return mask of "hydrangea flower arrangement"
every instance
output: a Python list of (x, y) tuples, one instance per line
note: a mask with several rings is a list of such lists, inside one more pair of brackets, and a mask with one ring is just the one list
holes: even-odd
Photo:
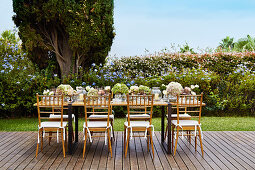
[(140, 85), (139, 88), (139, 93), (143, 94), (146, 93), (144, 94), (148, 94), (152, 91), (151, 90), (148, 86)]
[(98, 96), (98, 90), (93, 88), (94, 87), (90, 88), (87, 95), (90, 96)]
[(139, 87), (137, 86), (131, 86), (130, 89), (130, 93), (138, 93), (139, 89)]
[(167, 86), (167, 94), (174, 96), (178, 95), (179, 94), (183, 93), (183, 88), (181, 84), (177, 82), (170, 82)]
[(62, 94), (71, 96), (71, 94), (72, 96), (75, 92), (71, 86), (69, 85), (62, 84), (58, 86), (56, 90), (56, 93), (60, 95)]
[(117, 83), (117, 85), (116, 83), (112, 89), (112, 92), (115, 94), (119, 93), (123, 94), (127, 94), (129, 91), (128, 87), (124, 84), (122, 83)]

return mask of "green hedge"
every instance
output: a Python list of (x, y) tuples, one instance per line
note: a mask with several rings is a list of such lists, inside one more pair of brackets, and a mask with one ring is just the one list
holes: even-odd
[[(185, 87), (193, 84), (197, 84), (201, 87), (197, 90), (197, 93), (205, 92), (204, 99), (206, 106), (203, 113), (207, 115), (221, 116), (238, 115), (242, 116), (247, 115), (254, 116), (255, 102), (255, 82), (254, 78), (255, 68), (255, 53), (250, 52), (242, 53), (233, 53), (195, 54), (179, 54), (161, 53), (145, 56), (125, 57), (117, 59), (109, 58), (104, 66), (100, 65), (92, 65), (90, 70), (86, 71), (80, 70), (80, 73), (76, 75), (71, 75), (62, 80), (54, 72), (56, 63), (49, 63), (48, 69), (40, 70), (27, 59), (25, 54), (17, 43), (13, 42), (12, 43), (1, 40), (0, 45), (0, 55), (1, 59), (0, 74), (0, 107), (1, 117), (22, 117), (35, 116), (37, 113), (32, 104), (36, 102), (34, 94), (40, 93), (47, 88), (57, 87), (61, 83), (67, 83), (74, 87), (77, 86), (104, 86), (108, 85), (112, 86), (116, 83), (125, 83), (127, 86), (144, 84), (151, 87), (165, 85), (172, 81), (176, 81), (180, 83)], [(125, 108), (115, 109), (116, 116), (123, 116)], [(155, 107), (155, 116), (160, 116), (160, 110)]]

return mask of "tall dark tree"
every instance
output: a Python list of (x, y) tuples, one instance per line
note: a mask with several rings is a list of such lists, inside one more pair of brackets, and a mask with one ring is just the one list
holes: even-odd
[(14, 22), (19, 29), (19, 35), (23, 43), (23, 47), (28, 51), (28, 55), (32, 61), (39, 65), (40, 68), (45, 68), (50, 57), (55, 57), (59, 65), (62, 77), (66, 76), (70, 73), (76, 73), (79, 67), (79, 66), (86, 67), (90, 66), (93, 63), (103, 63), (110, 50), (114, 36), (113, 19), (113, 0), (13, 0), (13, 9), (16, 14), (13, 17)]

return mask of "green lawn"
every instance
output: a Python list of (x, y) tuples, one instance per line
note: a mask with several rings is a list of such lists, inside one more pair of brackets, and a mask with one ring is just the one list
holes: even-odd
[[(202, 117), (202, 130), (205, 131), (255, 131), (255, 117)], [(38, 119), (34, 118), (22, 118), (20, 119), (0, 119), (0, 131), (37, 131), (38, 123)], [(126, 118), (116, 118), (114, 121), (114, 127), (115, 131), (123, 131), (123, 126), (125, 119)], [(161, 118), (153, 118), (153, 124), (155, 128), (156, 131), (160, 131), (161, 123)], [(84, 121), (84, 119), (79, 119), (79, 129), (81, 132), (82, 128), (82, 125)]]

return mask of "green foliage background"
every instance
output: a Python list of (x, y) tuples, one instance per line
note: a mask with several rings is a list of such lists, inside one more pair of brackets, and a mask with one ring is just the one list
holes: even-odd
[[(1, 117), (33, 117), (37, 115), (36, 108), (32, 105), (36, 102), (35, 97), (36, 93), (42, 93), (44, 89), (49, 89), (57, 86), (62, 83), (68, 83), (74, 88), (77, 86), (109, 86), (113, 87), (115, 83), (124, 83), (129, 87), (132, 85), (146, 85), (150, 87), (160, 87), (162, 83), (166, 85), (172, 81), (180, 82), (184, 87), (197, 84), (201, 87), (195, 92), (199, 93), (204, 92), (204, 101), (206, 105), (203, 112), (204, 115), (219, 116), (242, 116), (255, 116), (255, 53), (252, 52), (232, 53), (195, 54), (179, 53), (167, 53), (163, 52), (151, 55), (130, 57), (124, 57), (120, 59), (107, 58), (105, 65), (97, 65), (93, 63), (88, 71), (80, 69), (78, 73), (69, 76), (62, 81), (54, 71), (56, 63), (52, 60), (45, 69), (41, 70), (28, 59), (26, 53), (22, 50), (19, 41), (11, 31), (3, 33), (0, 39), (0, 109)], [(126, 108), (122, 107), (114, 109), (116, 117), (120, 117), (124, 115)], [(160, 108), (155, 107), (154, 116), (160, 116)]]

